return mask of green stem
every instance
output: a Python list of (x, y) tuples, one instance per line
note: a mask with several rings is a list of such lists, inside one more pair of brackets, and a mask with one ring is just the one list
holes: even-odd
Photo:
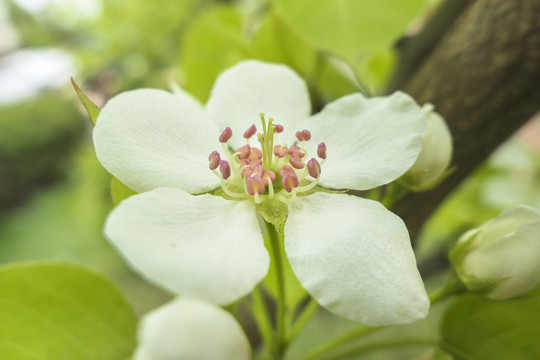
[(311, 298), (309, 303), (305, 307), (302, 312), (288, 333), (286, 337), (286, 343), (290, 343), (298, 334), (313, 315), (318, 307), (317, 301)]
[(438, 339), (430, 338), (405, 338), (401, 339), (394, 339), (376, 342), (368, 344), (363, 344), (352, 348), (347, 350), (340, 353), (331, 355), (331, 357), (321, 357), (320, 360), (336, 360), (348, 358), (352, 356), (356, 356), (364, 354), (368, 352), (385, 349), (408, 346), (434, 346), (438, 345)]
[(442, 287), (434, 291), (429, 294), (429, 298), (431, 302), (431, 306), (437, 303), (454, 295), (460, 294), (466, 291), (466, 289), (462, 283), (456, 278), (455, 278), (448, 282)]
[(281, 258), (280, 243), (281, 237), (273, 225), (265, 222), (271, 246), (272, 258), (275, 262), (275, 267), (277, 283), (278, 295), (276, 306), (276, 331), (273, 343), (272, 344), (272, 351), (275, 355), (277, 359), (281, 358), (286, 347), (285, 336), (285, 328), (286, 298), (283, 265), (283, 259)]
[(365, 335), (378, 328), (365, 326), (361, 326), (350, 331), (311, 351), (303, 357), (302, 356), (301, 360), (313, 360), (318, 358), (340, 346), (358, 338)]
[(266, 348), (270, 348), (272, 341), (272, 334), (273, 332), (271, 319), (261, 290), (260, 284), (252, 293), (252, 297), (251, 310), (264, 343)]

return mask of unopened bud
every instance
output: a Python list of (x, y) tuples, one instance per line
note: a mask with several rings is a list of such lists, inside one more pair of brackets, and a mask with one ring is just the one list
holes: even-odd
[(524, 205), (520, 205), (515, 208), (503, 211), (499, 216), (482, 224), (478, 228), (470, 230), (460, 237), (456, 245), (449, 255), (452, 264), (462, 282), (469, 290), (481, 293), (492, 299), (501, 300), (512, 298), (525, 293), (540, 283), (540, 240), (538, 236), (540, 232), (540, 210)]

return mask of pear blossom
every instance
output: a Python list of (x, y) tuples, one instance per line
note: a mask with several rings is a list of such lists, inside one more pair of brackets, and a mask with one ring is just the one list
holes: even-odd
[(241, 327), (231, 314), (216, 306), (199, 300), (180, 297), (146, 314), (141, 322), (138, 333), (138, 343), (133, 360), (168, 360), (172, 359), (213, 360), (217, 359), (228, 360), (249, 360), (251, 356), (250, 345)]
[(496, 300), (503, 300), (518, 296), (530, 290), (540, 283), (540, 237), (540, 211), (527, 205), (520, 205), (514, 208), (505, 210), (497, 217), (487, 221), (477, 228), (468, 231), (462, 235), (450, 253), (450, 259), (459, 277), (469, 290), (484, 293), (489, 298)]
[(97, 156), (106, 169), (138, 194), (123, 201), (112, 211), (105, 225), (106, 235), (135, 269), (148, 279), (174, 292), (218, 304), (230, 303), (249, 293), (266, 275), (270, 261), (259, 223), (261, 216), (271, 223), (270, 212), (284, 220), (284, 246), (291, 266), (301, 285), (325, 308), (342, 317), (375, 326), (411, 322), (427, 315), (429, 303), (416, 263), (406, 228), (402, 220), (376, 201), (324, 189), (367, 190), (390, 182), (402, 175), (415, 161), (421, 149), (421, 138), (426, 126), (426, 115), (408, 95), (398, 92), (388, 97), (367, 98), (357, 93), (333, 101), (313, 116), (306, 83), (287, 66), (247, 60), (223, 72), (216, 81), (208, 101), (204, 106), (180, 89), (174, 94), (159, 90), (143, 89), (122, 93), (109, 101), (100, 114), (94, 132), (94, 140)]

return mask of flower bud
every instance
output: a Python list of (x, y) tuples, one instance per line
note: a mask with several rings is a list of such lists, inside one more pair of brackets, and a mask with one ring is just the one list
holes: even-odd
[(503, 211), (499, 216), (486, 222), (477, 228), (470, 230), (461, 236), (454, 248), (450, 253), (450, 259), (459, 277), (469, 290), (485, 294), (489, 299), (500, 300), (507, 299), (521, 295), (540, 283), (540, 215), (540, 211), (525, 205), (520, 205), (515, 208)]
[(427, 128), (426, 132), (422, 137), (422, 149), (416, 161), (408, 171), (401, 179), (406, 185), (416, 191), (420, 191), (429, 189), (436, 185), (448, 169), (451, 160), (452, 152), (452, 139), (451, 134), (444, 120), (438, 113), (434, 112), (432, 104), (425, 104), (423, 109), (427, 116)]

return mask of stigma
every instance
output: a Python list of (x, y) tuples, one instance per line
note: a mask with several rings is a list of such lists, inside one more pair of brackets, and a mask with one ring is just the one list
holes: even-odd
[[(277, 139), (284, 129), (282, 125), (274, 124), (274, 119), (270, 118), (266, 122), (265, 115), (261, 112), (260, 117), (263, 132), (257, 132), (257, 127), (253, 124), (246, 129), (243, 134), (246, 144), (236, 149), (228, 145), (234, 131), (229, 127), (225, 128), (218, 139), (222, 146), (222, 152), (214, 151), (209, 156), (209, 168), (221, 181), (221, 188), (224, 196), (234, 200), (252, 199), (257, 205), (268, 199), (276, 199), (285, 203), (289, 203), (297, 196), (304, 195), (310, 191), (318, 184), (321, 173), (321, 167), (324, 163), (326, 158), (326, 145), (322, 141), (317, 148), (318, 161), (315, 157), (309, 158), (305, 145), (312, 138), (309, 130), (303, 129), (296, 132), (296, 140), (290, 144), (284, 143), (278, 144)], [(256, 147), (250, 144), (255, 137)]]

